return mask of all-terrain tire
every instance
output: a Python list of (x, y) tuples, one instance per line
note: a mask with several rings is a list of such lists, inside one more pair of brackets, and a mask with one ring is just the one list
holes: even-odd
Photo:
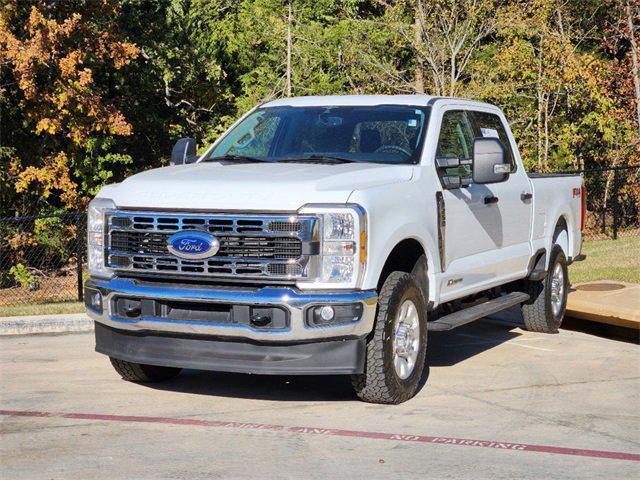
[[(359, 398), (366, 402), (382, 404), (399, 404), (413, 397), (420, 383), (425, 363), (427, 340), (427, 317), (426, 302), (419, 284), (413, 275), (402, 272), (393, 272), (388, 276), (381, 289), (378, 300), (378, 308), (375, 326), (369, 341), (368, 339), (364, 374), (352, 375), (352, 384)], [(394, 353), (393, 348), (394, 322), (401, 306), (405, 300), (411, 300), (417, 309), (419, 318), (419, 350), (417, 359), (410, 375), (405, 379), (401, 379), (396, 372), (393, 362)]]
[(154, 383), (168, 380), (178, 375), (183, 369), (179, 368), (156, 366), (148, 365), (130, 362), (110, 357), (111, 363), (116, 371), (124, 380), (141, 383)]
[[(569, 288), (567, 262), (562, 249), (559, 245), (554, 245), (551, 251), (551, 254), (548, 271), (543, 279), (539, 281), (526, 281), (524, 287), (524, 292), (529, 294), (530, 299), (521, 305), (525, 328), (530, 331), (546, 333), (557, 333), (565, 314), (567, 300), (567, 296)], [(560, 310), (555, 314), (552, 307), (552, 290), (553, 272), (558, 266), (562, 270), (564, 283), (563, 287), (562, 302)]]

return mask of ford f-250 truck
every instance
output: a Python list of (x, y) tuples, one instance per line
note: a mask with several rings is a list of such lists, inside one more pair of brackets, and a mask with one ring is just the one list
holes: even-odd
[(445, 331), (519, 304), (527, 330), (555, 333), (563, 320), (569, 284), (566, 265), (581, 258), (585, 192), (580, 176), (527, 174), (504, 114), (495, 106), (470, 100), (412, 95), (408, 96), (339, 96), (287, 98), (269, 102), (249, 111), (199, 157), (193, 139), (180, 139), (172, 150), (172, 166), (150, 170), (103, 188), (90, 204), (88, 216), (88, 279), (84, 288), (86, 308), (95, 321), (96, 350), (109, 356), (117, 372), (128, 381), (151, 382), (173, 378), (183, 368), (262, 374), (349, 374), (358, 397), (370, 403), (400, 403), (414, 396), (424, 370), (428, 331)]

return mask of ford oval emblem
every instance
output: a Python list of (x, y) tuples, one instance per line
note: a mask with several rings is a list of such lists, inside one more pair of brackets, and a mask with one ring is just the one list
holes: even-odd
[(194, 231), (184, 231), (175, 234), (168, 238), (167, 243), (167, 247), (169, 251), (176, 256), (186, 259), (204, 259), (215, 255), (218, 251), (220, 247), (220, 243), (217, 238), (204, 232)]

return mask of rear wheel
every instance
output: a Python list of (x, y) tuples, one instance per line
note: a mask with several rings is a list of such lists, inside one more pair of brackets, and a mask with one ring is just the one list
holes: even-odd
[(552, 249), (548, 272), (543, 280), (526, 282), (525, 290), (530, 296), (530, 300), (522, 305), (522, 313), (526, 330), (547, 333), (557, 333), (564, 317), (567, 301), (567, 296), (569, 288), (567, 263), (562, 248), (558, 245), (554, 245)]
[(181, 368), (166, 367), (149, 365), (130, 362), (110, 357), (111, 364), (117, 372), (124, 380), (141, 383), (153, 383), (168, 380), (175, 377), (181, 372)]
[(420, 287), (414, 276), (403, 272), (392, 272), (384, 283), (380, 292), (377, 319), (372, 338), (368, 341), (365, 373), (352, 376), (352, 383), (357, 394), (362, 400), (373, 403), (398, 404), (410, 399), (416, 392), (423, 372), (426, 354), (427, 334), (426, 324), (427, 320), (425, 300)]

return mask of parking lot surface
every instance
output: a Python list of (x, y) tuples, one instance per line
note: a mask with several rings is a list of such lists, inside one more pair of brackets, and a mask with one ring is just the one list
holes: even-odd
[(123, 382), (113, 370), (107, 358), (93, 352), (92, 334), (20, 336), (0, 338), (0, 478), (14, 479), (229, 478), (553, 478), (640, 478), (640, 350), (639, 346), (566, 330), (556, 335), (531, 334), (512, 326), (485, 320), (448, 333), (432, 333), (429, 338), (428, 381), (415, 398), (397, 407), (360, 403), (353, 395), (347, 377), (274, 377), (187, 371), (173, 381), (152, 386)]

